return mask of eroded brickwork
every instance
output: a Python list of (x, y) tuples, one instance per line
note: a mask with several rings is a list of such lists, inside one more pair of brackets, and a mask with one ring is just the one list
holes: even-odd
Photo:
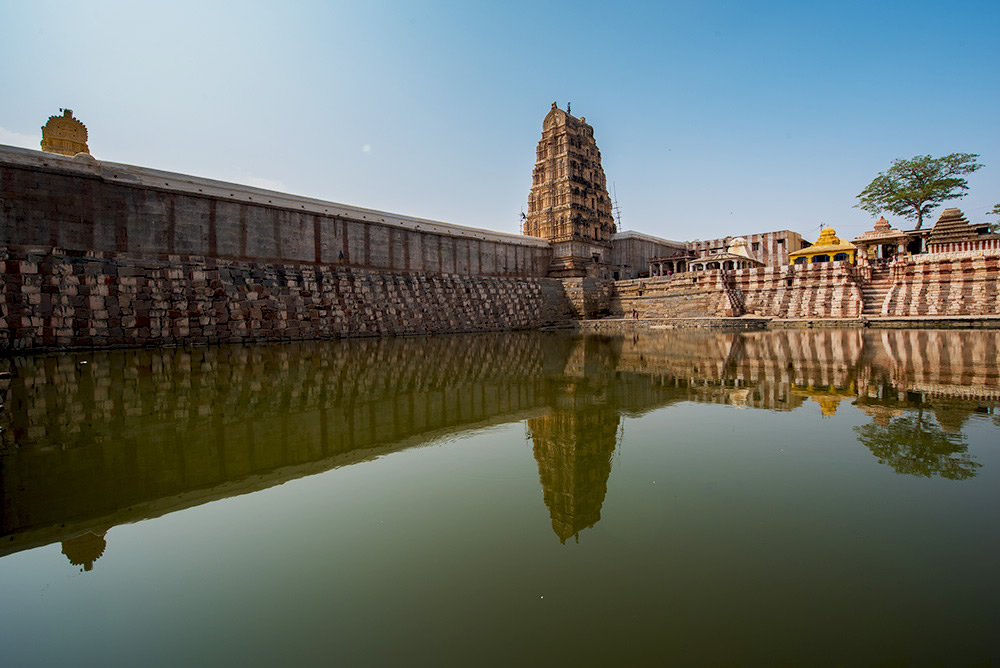
[(175, 256), (160, 260), (105, 253), (33, 252), (0, 250), (3, 274), (0, 302), (0, 348), (26, 350), (58, 347), (151, 346), (229, 342), (322, 339), (342, 337), (482, 331), (535, 328), (567, 319), (570, 308), (558, 280), (475, 276), (406, 274), (341, 269), (309, 264), (227, 262), (193, 256)]
[(960, 253), (941, 254), (934, 256), (916, 256), (912, 262), (893, 268), (893, 284), (887, 296), (882, 315), (899, 316), (933, 316), (938, 315), (975, 316), (1000, 314), (1000, 289), (997, 284), (1000, 273), (1000, 254), (986, 256), (982, 250)]
[(863, 308), (862, 292), (851, 271), (851, 265), (844, 262), (829, 262), (804, 265), (788, 265), (780, 267), (769, 267), (734, 272), (737, 283), (744, 296), (746, 312), (757, 315), (787, 318), (859, 318)]
[(617, 291), (616, 285), (613, 281), (594, 278), (570, 278), (561, 280), (563, 291), (570, 305), (572, 316), (577, 319), (594, 318), (600, 318), (613, 315), (612, 302)]
[[(854, 318), (860, 316), (862, 308), (862, 293), (847, 263), (820, 263), (808, 265), (791, 265), (740, 270), (729, 272), (732, 286), (740, 297), (734, 300), (727, 291), (723, 274), (719, 271), (687, 272), (670, 276), (617, 282), (611, 311), (619, 316), (632, 317), (633, 309), (639, 318), (679, 318), (724, 316), (745, 314), (785, 318)], [(735, 302), (743, 302), (742, 312), (734, 313)]]
[(710, 316), (723, 314), (728, 304), (718, 271), (685, 273), (669, 277), (659, 277), (616, 282), (614, 297), (611, 302), (611, 312), (619, 317), (647, 319), (652, 318), (677, 318)]

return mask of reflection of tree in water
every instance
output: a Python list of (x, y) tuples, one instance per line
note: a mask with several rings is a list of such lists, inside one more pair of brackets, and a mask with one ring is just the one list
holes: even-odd
[(952, 480), (964, 480), (975, 476), (980, 465), (966, 451), (965, 437), (960, 433), (950, 433), (924, 420), (923, 411), (916, 413), (892, 418), (884, 426), (875, 423), (854, 427), (859, 439), (878, 459), (880, 463), (889, 465), (898, 473), (926, 477), (937, 475)]

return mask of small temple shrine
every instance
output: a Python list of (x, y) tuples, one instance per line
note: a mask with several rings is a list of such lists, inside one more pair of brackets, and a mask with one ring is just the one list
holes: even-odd
[(742, 237), (736, 237), (731, 240), (725, 252), (703, 255), (689, 264), (690, 270), (695, 271), (718, 269), (732, 270), (762, 267), (765, 263), (753, 258), (748, 251), (748, 241)]
[(857, 248), (854, 244), (837, 238), (834, 228), (826, 227), (821, 230), (820, 236), (816, 243), (800, 250), (789, 253), (789, 259), (794, 264), (799, 264), (840, 261), (856, 262), (857, 254)]
[(70, 156), (74, 156), (80, 153), (91, 154), (87, 144), (88, 134), (86, 126), (80, 121), (73, 117), (72, 109), (61, 109), (62, 116), (52, 115), (42, 128), (42, 139), (40, 143), (41, 149), (46, 152)]
[(889, 223), (884, 217), (880, 217), (872, 230), (864, 233), (851, 242), (857, 247), (859, 264), (867, 264), (871, 262), (886, 262), (897, 256), (902, 257), (919, 237), (891, 227)]

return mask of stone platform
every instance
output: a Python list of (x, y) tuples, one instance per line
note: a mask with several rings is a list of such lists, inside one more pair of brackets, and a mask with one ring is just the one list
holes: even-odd
[(569, 325), (585, 332), (632, 332), (640, 330), (688, 329), (716, 329), (739, 330), (844, 328), (899, 329), (1000, 329), (1000, 316), (942, 316), (835, 318), (774, 318), (750, 316), (734, 317), (637, 318), (621, 318), (588, 319), (573, 322)]

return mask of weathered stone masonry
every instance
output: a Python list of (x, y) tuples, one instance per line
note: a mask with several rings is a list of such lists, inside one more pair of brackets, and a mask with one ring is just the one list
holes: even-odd
[[(839, 262), (730, 271), (733, 288), (742, 295), (744, 312), (760, 316), (794, 318), (854, 318), (860, 316), (862, 305), (861, 291), (847, 264)], [(726, 291), (722, 271), (683, 272), (672, 276), (618, 282), (615, 286), (615, 296), (611, 303), (611, 313), (628, 317), (635, 311), (640, 318), (676, 318), (730, 315), (734, 307)]]
[(736, 284), (745, 297), (745, 307), (747, 312), (763, 316), (790, 318), (859, 318), (863, 308), (862, 292), (849, 264), (845, 262), (830, 262), (802, 265), (792, 265), (735, 271)]
[(246, 261), (334, 264), (370, 270), (445, 274), (546, 277), (550, 256), (549, 244), (542, 240), (402, 216), (173, 173), (0, 146), (0, 246), (49, 247), (78, 251), (140, 254), (144, 256), (179, 255)]
[(981, 251), (951, 252), (942, 259), (917, 256), (911, 262), (893, 269), (893, 285), (888, 294), (882, 310), (882, 315), (901, 316), (971, 315), (976, 316), (995, 315), (1000, 313), (1000, 287), (997, 280), (1000, 275), (1000, 251)]
[(558, 281), (545, 278), (550, 256), (548, 242), (399, 216), (180, 175), (6, 148), (0, 149), (0, 268), (4, 273), (0, 303), (0, 348), (29, 350), (56, 347), (161, 345), (261, 340), (281, 340), (535, 328), (567, 319), (571, 308)]
[(226, 262), (198, 257), (172, 256), (162, 261), (103, 253), (71, 254), (57, 249), (42, 253), (8, 250), (0, 253), (5, 265), (3, 314), (0, 318), (0, 347), (18, 349), (66, 347), (197, 344), (248, 341), (324, 339), (351, 336), (370, 336), (536, 328), (565, 318), (564, 298), (558, 281), (547, 279), (444, 275), (390, 274), (317, 265)]
[(997, 316), (1000, 312), (1000, 250), (992, 248), (914, 256), (873, 277), (872, 269), (835, 262), (725, 271), (699, 271), (616, 282), (595, 277), (548, 279), (553, 251), (548, 240), (468, 228), (137, 167), (98, 162), (87, 156), (68, 157), (0, 146), (0, 349), (33, 351), (65, 347), (145, 346), (527, 329), (599, 317), (698, 318), (747, 314), (781, 318), (834, 318), (938, 316)]

